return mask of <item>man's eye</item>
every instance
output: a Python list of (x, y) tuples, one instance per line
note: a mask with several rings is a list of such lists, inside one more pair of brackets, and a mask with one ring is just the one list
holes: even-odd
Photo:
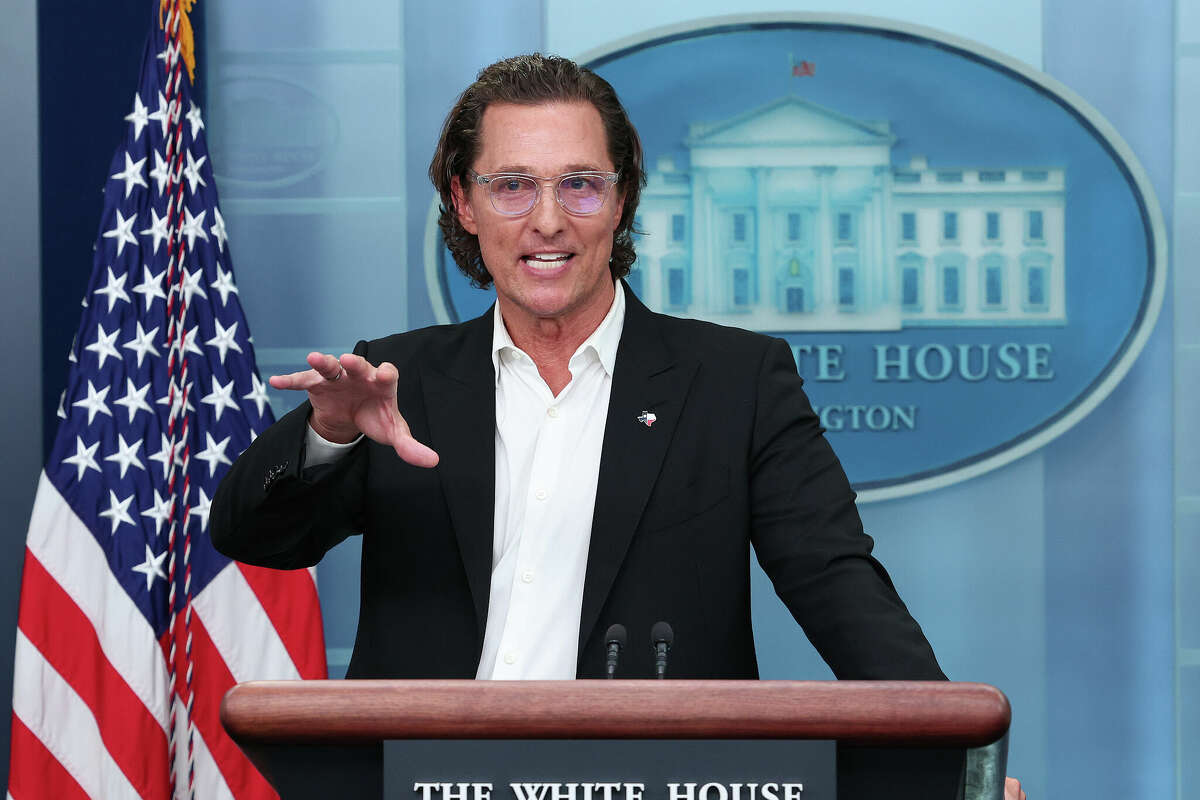
[(575, 191), (583, 190), (588, 187), (589, 181), (584, 177), (577, 177), (579, 176), (570, 178), (566, 182), (566, 188)]
[(524, 187), (524, 183), (522, 180), (515, 178), (508, 178), (499, 183), (499, 191), (515, 193), (521, 191)]

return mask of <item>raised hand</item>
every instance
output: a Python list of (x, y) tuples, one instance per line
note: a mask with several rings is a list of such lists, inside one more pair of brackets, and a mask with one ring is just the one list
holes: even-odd
[(305, 359), (312, 369), (284, 375), (270, 376), (270, 386), (278, 389), (306, 391), (313, 409), (308, 422), (315, 432), (331, 442), (348, 443), (361, 434), (377, 442), (392, 446), (401, 459), (414, 466), (433, 467), (439, 462), (438, 453), (413, 438), (408, 425), (398, 410), (397, 399), (398, 372), (392, 364), (386, 362), (376, 367), (357, 355), (345, 354), (339, 358), (313, 351)]

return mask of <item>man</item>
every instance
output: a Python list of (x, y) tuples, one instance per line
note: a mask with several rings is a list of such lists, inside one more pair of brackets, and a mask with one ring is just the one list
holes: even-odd
[(622, 677), (652, 675), (648, 630), (660, 619), (674, 626), (671, 677), (757, 678), (749, 606), (750, 544), (783, 599), (834, 672), (841, 678), (945, 679), (929, 646), (870, 550), (846, 477), (819, 429), (786, 344), (761, 335), (649, 313), (620, 280), (635, 259), (631, 232), (643, 178), (639, 139), (609, 84), (565, 59), (523, 55), (485, 68), (449, 114), (429, 172), (443, 200), (440, 228), (459, 266), (479, 286), (496, 285), (497, 305), (480, 319), (360, 343), (352, 355), (309, 354), (307, 371), (271, 378), (275, 388), (306, 391), (310, 400), (259, 437), (231, 469), (213, 503), (211, 522), (215, 546), (235, 558), (273, 567), (307, 567), (352, 532), (364, 535), (360, 622), (348, 677), (575, 678), (602, 675), (605, 631), (614, 622), (627, 626), (635, 640), (622, 659)]

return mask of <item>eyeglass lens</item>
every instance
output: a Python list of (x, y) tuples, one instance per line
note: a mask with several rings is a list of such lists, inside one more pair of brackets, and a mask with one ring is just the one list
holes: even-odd
[[(579, 214), (591, 214), (599, 211), (603, 204), (609, 183), (601, 176), (591, 175), (569, 175), (562, 178), (556, 185), (557, 199), (568, 212)], [(494, 206), (500, 213), (513, 215), (525, 213), (531, 209), (537, 200), (539, 185), (534, 179), (522, 176), (506, 176), (489, 182), (490, 195)]]

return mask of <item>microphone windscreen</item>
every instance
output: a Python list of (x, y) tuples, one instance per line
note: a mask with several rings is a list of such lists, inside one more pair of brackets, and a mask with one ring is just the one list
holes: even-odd
[(651, 639), (654, 644), (665, 643), (670, 647), (673, 643), (673, 631), (670, 625), (664, 621), (659, 621), (653, 625), (651, 632)]
[(621, 624), (617, 623), (610, 626), (606, 632), (605, 641), (606, 645), (616, 643), (620, 648), (625, 649), (627, 642), (627, 632), (625, 627)]

